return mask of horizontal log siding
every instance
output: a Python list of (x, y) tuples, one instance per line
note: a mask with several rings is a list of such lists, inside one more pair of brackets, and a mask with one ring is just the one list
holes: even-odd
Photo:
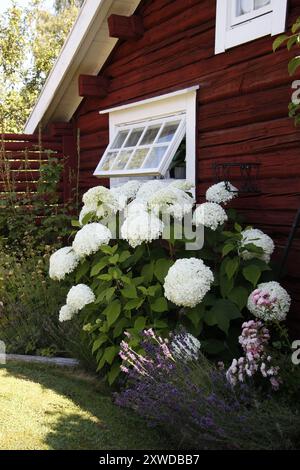
[[(145, 29), (144, 37), (136, 41), (119, 41), (101, 73), (105, 73), (110, 79), (108, 96), (102, 99), (84, 99), (75, 115), (75, 124), (80, 130), (81, 137), (80, 172), (80, 188), (84, 190), (100, 182), (92, 174), (108, 142), (108, 116), (99, 116), (99, 110), (161, 94), (195, 84), (200, 85), (198, 97), (197, 182), (197, 198), (202, 201), (207, 188), (214, 180), (212, 162), (257, 162), (261, 164), (259, 179), (261, 195), (243, 195), (233, 205), (242, 210), (247, 222), (255, 224), (274, 237), (280, 247), (284, 246), (296, 211), (300, 206), (300, 131), (294, 128), (293, 123), (287, 116), (287, 107), (291, 92), (290, 88), (291, 80), (287, 72), (287, 63), (292, 54), (283, 49), (272, 54), (272, 38), (268, 36), (232, 49), (223, 54), (214, 56), (215, 18), (216, 6), (214, 0), (146, 0), (139, 6), (138, 13), (142, 15)], [(300, 242), (298, 236), (289, 263), (289, 285), (295, 298), (300, 301), (299, 285)], [(288, 26), (292, 24), (296, 17), (300, 16), (300, 0), (289, 0)], [(294, 312), (298, 311), (294, 303)]]

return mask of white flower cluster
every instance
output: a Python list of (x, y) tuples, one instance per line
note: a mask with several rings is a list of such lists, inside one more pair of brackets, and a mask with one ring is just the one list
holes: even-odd
[(214, 280), (213, 274), (209, 267), (206, 266), (201, 259), (191, 258), (187, 259), (178, 259), (169, 270), (164, 283), (164, 287), (165, 297), (176, 305), (186, 307), (194, 307), (201, 302), (208, 291), (209, 291)]
[(116, 187), (111, 188), (111, 192), (116, 195), (122, 195), (125, 197), (126, 201), (133, 199), (136, 195), (142, 184), (140, 181), (134, 180), (130, 180), (124, 184)]
[[(248, 260), (254, 258), (258, 258), (263, 260), (267, 263), (269, 263), (275, 248), (273, 240), (267, 235), (258, 229), (247, 229), (242, 232), (242, 237), (240, 255), (244, 260)], [(248, 244), (252, 244), (262, 249), (264, 253), (255, 253), (244, 249)]]
[(185, 333), (180, 333), (175, 336), (172, 341), (170, 347), (172, 353), (175, 359), (184, 360), (186, 361), (191, 360), (197, 360), (198, 358), (201, 345), (200, 341), (190, 333), (184, 332)]
[(72, 247), (74, 251), (79, 257), (83, 257), (88, 256), (98, 251), (102, 245), (107, 245), (111, 239), (112, 235), (109, 229), (103, 225), (99, 223), (92, 223), (86, 225), (77, 232), (74, 239)]
[(162, 189), (166, 187), (166, 183), (165, 183), (161, 180), (151, 180), (142, 184), (136, 194), (136, 199), (146, 202), (147, 202), (152, 195), (161, 189)]
[(229, 219), (224, 209), (218, 204), (214, 203), (206, 202), (197, 207), (194, 213), (193, 221), (196, 226), (202, 225), (214, 231), (218, 228), (218, 226), (222, 225)]
[(79, 284), (72, 287), (69, 292), (67, 296), (66, 304), (61, 309), (59, 315), (59, 321), (61, 322), (71, 320), (75, 314), (82, 310), (85, 306), (94, 302), (95, 300), (95, 296), (93, 292), (87, 285), (83, 284)]
[(220, 204), (223, 203), (225, 204), (230, 201), (235, 197), (238, 195), (238, 190), (230, 183), (221, 182), (211, 186), (207, 191), (206, 194), (206, 199), (208, 202), (212, 202)]
[(148, 200), (148, 208), (156, 214), (170, 215), (177, 219), (181, 219), (187, 214), (191, 212), (194, 204), (194, 199), (184, 191), (173, 186), (168, 186), (159, 190), (151, 196)]
[(121, 234), (122, 238), (127, 240), (130, 245), (134, 248), (140, 245), (144, 242), (150, 242), (159, 238), (163, 231), (164, 226), (160, 219), (153, 214), (150, 214), (142, 210), (139, 212), (129, 216), (124, 222), (121, 228)]
[(171, 182), (169, 186), (172, 187), (182, 190), (186, 192), (190, 192), (194, 187), (194, 185), (188, 181), (186, 180), (175, 180)]
[(286, 290), (276, 281), (273, 281), (259, 284), (256, 290), (249, 295), (247, 306), (250, 312), (256, 317), (266, 321), (284, 321), (289, 311), (291, 303), (291, 298)]
[(49, 275), (51, 279), (56, 280), (63, 280), (65, 277), (67, 275), (74, 271), (74, 269), (79, 265), (80, 258), (74, 251), (71, 247), (63, 247), (51, 255), (49, 263)]
[(97, 218), (100, 219), (110, 217), (115, 214), (120, 210), (120, 206), (118, 200), (111, 191), (103, 186), (98, 186), (88, 190), (83, 196), (84, 209), (86, 213), (90, 212), (94, 212)]

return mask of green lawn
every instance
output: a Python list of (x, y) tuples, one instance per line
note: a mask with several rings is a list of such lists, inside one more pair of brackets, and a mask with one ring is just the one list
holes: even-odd
[(108, 391), (94, 379), (82, 373), (46, 366), (9, 363), (5, 366), (0, 366), (0, 450), (35, 449), (45, 450), (50, 449), (93, 449), (97, 450), (116, 449), (122, 450), (127, 449), (167, 449), (168, 445), (156, 431), (147, 428), (144, 423), (130, 412), (119, 408), (113, 404)]

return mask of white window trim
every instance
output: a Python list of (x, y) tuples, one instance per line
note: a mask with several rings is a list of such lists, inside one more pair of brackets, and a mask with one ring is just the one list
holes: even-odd
[(100, 114), (104, 114), (109, 113), (109, 134), (110, 142), (112, 142), (120, 125), (130, 125), (134, 123), (149, 120), (157, 119), (182, 113), (185, 113), (186, 117), (186, 179), (193, 184), (196, 185), (196, 115), (197, 91), (200, 86), (194, 86), (189, 88), (170, 93), (129, 104), (103, 110), (100, 111)]
[[(103, 155), (94, 173), (97, 176), (107, 177), (138, 176), (157, 176), (164, 175), (167, 171), (172, 159), (186, 132), (186, 120), (185, 113), (176, 113), (178, 114), (158, 119), (149, 119), (119, 126), (116, 126), (116, 134)], [(102, 166), (106, 159), (107, 154), (114, 152), (121, 153), (123, 149), (133, 150), (132, 157), (134, 154), (135, 150), (140, 150), (146, 148), (148, 151), (148, 155), (144, 160), (143, 165), (137, 168), (129, 169), (131, 168), (104, 170)], [(138, 129), (141, 126), (145, 126), (143, 131), (139, 138), (138, 144), (133, 147), (125, 147), (128, 134), (120, 148), (116, 149), (113, 147), (114, 141), (120, 131), (130, 131), (134, 129)], [(164, 128), (164, 126), (173, 121), (178, 121), (178, 127), (171, 140), (171, 141), (163, 143), (156, 142)], [(166, 147), (166, 151), (160, 164), (155, 167), (144, 167), (152, 150), (161, 147)], [(150, 127), (157, 124), (161, 127), (153, 143), (143, 145), (140, 143)], [(116, 163), (119, 157), (117, 155), (115, 162)], [(130, 160), (128, 160), (127, 165), (130, 164)]]
[(288, 0), (271, 0), (271, 6), (262, 9), (258, 16), (250, 16), (247, 21), (244, 21), (237, 24), (232, 24), (232, 2), (235, 0), (217, 0), (216, 25), (215, 48), (215, 54), (223, 53), (228, 49), (270, 34), (273, 36), (281, 33), (285, 31), (286, 24), (287, 6)]

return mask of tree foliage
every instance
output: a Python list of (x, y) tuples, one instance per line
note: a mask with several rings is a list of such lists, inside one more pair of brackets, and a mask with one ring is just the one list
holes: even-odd
[[(277, 37), (273, 43), (273, 49), (274, 53), (281, 45), (285, 44), (289, 52), (290, 51), (295, 49), (295, 48), (299, 50), (300, 42), (300, 17), (298, 17), (295, 22), (292, 26), (290, 34), (283, 34)], [(291, 101), (289, 105), (289, 116), (293, 118), (296, 126), (300, 124), (300, 102), (299, 81), (295, 81), (292, 86), (293, 90), (297, 90), (293, 93)], [(299, 71), (300, 63), (300, 57), (298, 53), (298, 54), (289, 60), (288, 67), (288, 71), (290, 76), (294, 76), (297, 71)]]
[(30, 0), (28, 8), (20, 7), (12, 0), (10, 5), (6, 12), (0, 15), (0, 116), (1, 132), (21, 132), (26, 121), (67, 36), (77, 16), (83, 0), (53, 0), (53, 11), (46, 10), (43, 0)]

